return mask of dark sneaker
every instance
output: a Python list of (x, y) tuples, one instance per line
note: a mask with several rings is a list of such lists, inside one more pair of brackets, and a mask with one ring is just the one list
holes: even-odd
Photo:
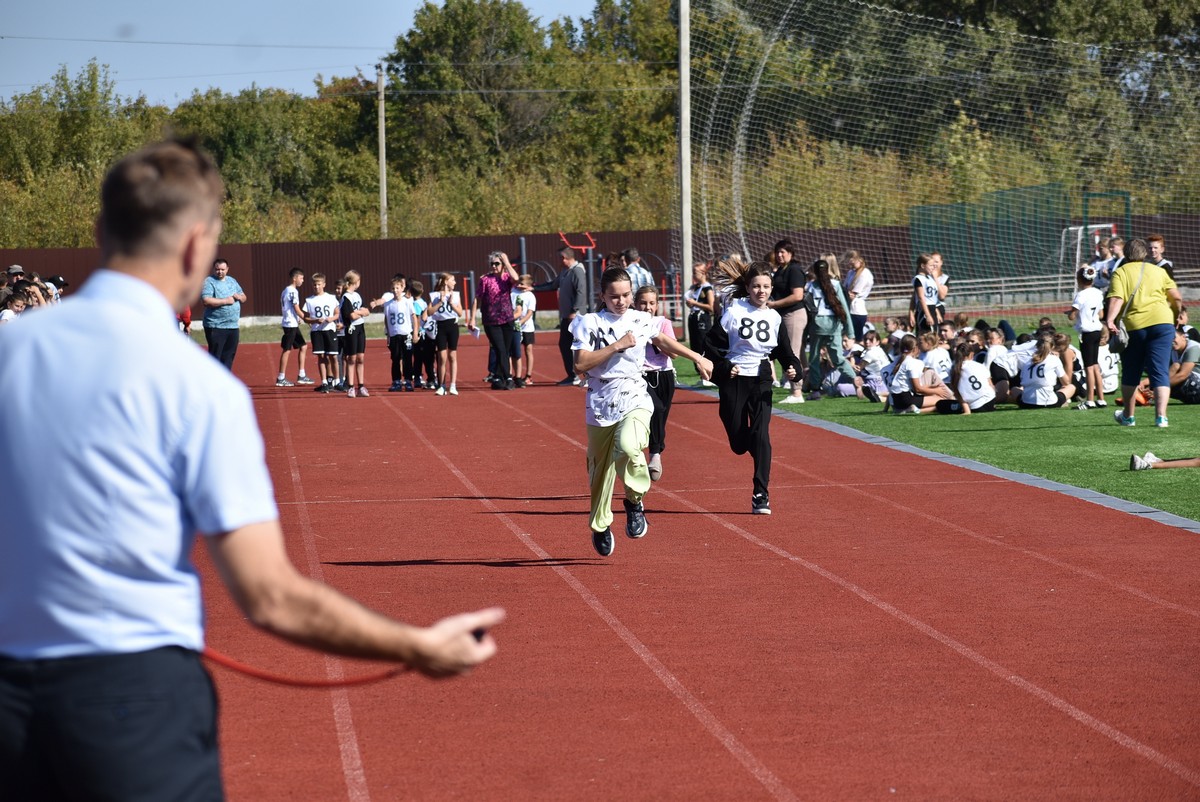
[(312, 385), (316, 382), (311, 377), (305, 376), (300, 376), (295, 384), (300, 385)]
[(275, 385), (277, 387), (290, 387), (295, 386), (293, 382), (290, 381), (285, 378), (281, 378), (276, 380)]
[(648, 529), (648, 524), (644, 512), (643, 504), (639, 502), (635, 504), (627, 499), (623, 499), (624, 508), (626, 513), (626, 525), (625, 529), (627, 537), (634, 539), (643, 537), (646, 533)]
[(593, 545), (597, 553), (603, 557), (608, 557), (613, 553), (614, 547), (614, 539), (611, 527), (607, 527), (603, 532), (592, 531), (592, 539)]
[(768, 496), (764, 494), (755, 494), (752, 498), (752, 513), (758, 515), (771, 515), (771, 511)]
[(877, 392), (873, 387), (864, 384), (862, 388), (863, 394), (868, 400), (874, 403), (880, 403), (881, 400)]
[(515, 378), (512, 380), (515, 388), (520, 389), (525, 387), (525, 380), (520, 378)]
[(570, 386), (578, 383), (576, 377), (569, 377), (558, 382), (557, 381), (557, 386)]

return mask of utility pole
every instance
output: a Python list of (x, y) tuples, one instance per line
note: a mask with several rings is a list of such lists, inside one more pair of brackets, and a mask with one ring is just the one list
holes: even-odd
[[(679, 176), (681, 199), (680, 207), (681, 267), (681, 295), (691, 286), (693, 257), (692, 242), (691, 150), (690, 65), (690, 0), (679, 0), (679, 32), (680, 36), (679, 47)], [(688, 342), (692, 348), (698, 348), (700, 344)]]
[(385, 136), (386, 130), (384, 76), (384, 70), (382, 63), (377, 63), (376, 68), (377, 75), (378, 139), (380, 211), (381, 239), (386, 239), (388, 235), (387, 195), (386, 152)]

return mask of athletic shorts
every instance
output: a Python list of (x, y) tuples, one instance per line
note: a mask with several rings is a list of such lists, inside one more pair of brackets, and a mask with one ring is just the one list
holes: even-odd
[(1092, 332), (1080, 332), (1080, 351), (1082, 355), (1082, 360), (1084, 368), (1098, 364), (1098, 353), (1101, 337), (1101, 331), (1096, 331)]
[(1018, 400), (1018, 406), (1023, 409), (1047, 409), (1060, 407), (1068, 401), (1062, 391), (1055, 391), (1056, 399), (1054, 403), (1045, 405), (1028, 403), (1023, 400)]
[(535, 344), (535, 336), (536, 332), (531, 331), (527, 332), (521, 332), (521, 343), (527, 346), (531, 346)]
[(459, 336), (459, 328), (456, 321), (450, 320), (438, 321), (436, 340), (435, 339), (437, 351), (446, 351), (444, 350), (457, 351)]
[(989, 368), (990, 377), (994, 385), (1002, 381), (1011, 383), (1014, 377), (1011, 373), (999, 363), (994, 361)]
[(365, 353), (366, 347), (366, 335), (365, 326), (359, 326), (344, 335), (342, 344), (343, 352), (346, 356), (351, 356)]
[(912, 406), (922, 406), (922, 397), (918, 394), (911, 392), (898, 392), (889, 394), (893, 411), (901, 411), (907, 409)]
[[(944, 414), (961, 414), (961, 409), (962, 405), (958, 400), (942, 399), (936, 402), (935, 408), (937, 413)], [(972, 414), (996, 411), (995, 408), (996, 399), (994, 398), (979, 407), (971, 409)]]
[(312, 351), (315, 355), (330, 354), (334, 354), (338, 353), (337, 338), (334, 331), (330, 330), (317, 330), (311, 332)]
[(303, 336), (299, 327), (284, 327), (281, 339), (281, 349), (285, 351), (302, 348), (306, 345), (306, 341)]

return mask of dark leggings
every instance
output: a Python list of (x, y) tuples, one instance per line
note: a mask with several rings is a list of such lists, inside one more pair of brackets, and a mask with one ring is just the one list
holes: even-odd
[(643, 375), (647, 383), (654, 409), (650, 424), (648, 449), (651, 454), (662, 454), (665, 450), (665, 436), (667, 420), (669, 415), (676, 386), (676, 376), (673, 370), (648, 371)]
[(496, 356), (496, 367), (492, 374), (495, 382), (506, 382), (511, 380), (510, 354), (512, 322), (501, 324), (485, 324), (484, 329), (488, 340)]
[(412, 380), (413, 376), (413, 352), (410, 346), (411, 338), (407, 335), (394, 335), (388, 338), (388, 344), (391, 357), (391, 378), (394, 383), (405, 379)]
[(772, 454), (769, 432), (772, 404), (772, 383), (769, 363), (763, 363), (757, 377), (735, 377), (722, 384), (719, 389), (719, 416), (725, 428), (730, 446), (734, 453), (739, 455), (750, 452), (754, 463), (754, 493), (766, 495), (768, 491)]

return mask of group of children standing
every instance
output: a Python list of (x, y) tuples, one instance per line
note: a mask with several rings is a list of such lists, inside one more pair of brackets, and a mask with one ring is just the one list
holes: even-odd
[[(409, 392), (426, 387), (440, 395), (457, 396), (459, 322), (465, 313), (453, 273), (438, 273), (435, 289), (426, 296), (423, 282), (396, 273), (392, 278), (390, 291), (368, 302), (360, 295), (361, 275), (352, 269), (334, 283), (333, 293), (327, 292), (327, 277), (321, 273), (312, 274), (313, 293), (300, 302), (300, 292), (306, 278), (303, 269), (291, 269), (288, 284), (281, 293), (282, 338), (276, 386), (314, 385), (317, 393), (343, 392), (349, 397), (370, 397), (365, 378), (366, 320), (377, 308), (382, 310), (391, 364), (391, 392)], [(534, 297), (531, 276), (523, 275), (514, 293), (514, 302), (522, 312), (513, 338), (519, 338), (513, 366), (532, 371)], [(307, 376), (306, 365), (309, 345), (300, 329), (302, 323), (310, 326), (311, 350), (317, 361), (318, 379)], [(297, 378), (294, 382), (286, 377), (291, 353), (296, 354)]]

